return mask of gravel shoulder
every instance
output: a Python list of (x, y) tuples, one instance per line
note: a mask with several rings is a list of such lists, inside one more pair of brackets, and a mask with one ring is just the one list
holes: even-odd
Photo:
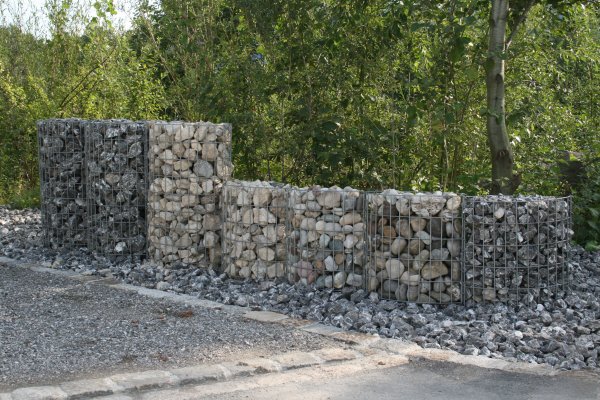
[(52, 384), (69, 380), (104, 376), (109, 373), (188, 366), (196, 364), (234, 361), (244, 358), (266, 356), (293, 350), (308, 351), (326, 347), (341, 346), (336, 341), (279, 325), (259, 323), (227, 311), (175, 303), (166, 299), (154, 299), (94, 282), (83, 282), (53, 274), (0, 264), (0, 392), (24, 386)]

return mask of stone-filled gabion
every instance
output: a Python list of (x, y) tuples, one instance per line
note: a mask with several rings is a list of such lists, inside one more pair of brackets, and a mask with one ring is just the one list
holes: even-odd
[(137, 258), (142, 257), (146, 251), (146, 238), (147, 228), (146, 224), (147, 186), (147, 151), (148, 129), (146, 122), (135, 122), (124, 120), (90, 121), (83, 124), (86, 139), (85, 146), (87, 178), (86, 183), (88, 202), (89, 228), (88, 248), (103, 255), (111, 257), (133, 256)]
[(288, 187), (267, 182), (258, 181), (254, 182), (230, 181), (225, 184), (223, 191), (223, 236), (224, 240), (223, 253), (224, 267), (225, 271), (230, 277), (243, 278), (250, 278), (258, 280), (281, 278), (285, 276), (286, 248), (286, 222)]
[(523, 197), (501, 196), (466, 197), (463, 205), (464, 223), (464, 243), (465, 300), (479, 302), (505, 302), (520, 301), (529, 303), (568, 286), (568, 259), (570, 239), (573, 233), (571, 229), (571, 209), (570, 198), (541, 197), (537, 196)]
[(148, 207), (148, 245), (150, 258), (156, 262), (167, 266), (188, 265), (193, 264), (202, 267), (220, 267), (221, 257), (221, 211), (219, 205), (221, 189), (224, 181), (228, 180), (232, 171), (230, 152), (231, 148), (232, 129), (230, 124), (216, 124), (205, 122), (192, 123), (182, 122), (159, 122), (149, 123), (149, 157), (150, 183)]
[(85, 189), (84, 152), (84, 136), (81, 125), (81, 119), (52, 119), (38, 122), (39, 161), (41, 196), (41, 208), (44, 245), (52, 248), (85, 246), (87, 238), (87, 209)]
[(313, 284), (319, 288), (333, 288), (340, 289), (346, 286), (357, 288), (364, 288), (364, 269), (366, 261), (363, 214), (364, 198), (360, 191), (350, 188), (341, 189), (337, 187), (325, 188), (317, 186), (306, 189), (290, 189), (289, 202), (290, 228), (290, 236), (288, 240), (288, 279), (293, 282), (300, 282), (308, 285)]
[(366, 194), (367, 208), (367, 239), (369, 246), (369, 259), (366, 267), (367, 290), (377, 292), (384, 298), (391, 298), (406, 302), (427, 303), (449, 303), (462, 301), (460, 264), (461, 244), (461, 217), (460, 213), (461, 197), (452, 193), (404, 193), (391, 189), (378, 193), (370, 193)]

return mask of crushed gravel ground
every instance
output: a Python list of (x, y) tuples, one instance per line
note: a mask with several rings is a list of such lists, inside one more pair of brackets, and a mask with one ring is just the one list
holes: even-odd
[(223, 310), (213, 310), (150, 298), (97, 283), (85, 283), (48, 273), (38, 272), (23, 268), (0, 265), (0, 393), (18, 387), (53, 383), (94, 376), (104, 376), (109, 372), (132, 371), (226, 361), (233, 361), (248, 357), (256, 357), (295, 350), (308, 351), (339, 344), (329, 339), (278, 325), (258, 323)]
[(403, 338), (414, 342), (425, 348), (443, 348), (466, 354), (549, 365), (562, 370), (588, 370), (600, 374), (600, 252), (588, 252), (578, 246), (573, 246), (569, 271), (571, 281), (571, 290), (555, 293), (539, 303), (531, 302), (512, 304), (497, 303), (454, 305), (416, 305), (381, 299), (376, 294), (363, 291), (348, 291), (318, 290), (284, 282), (260, 282), (232, 280), (217, 271), (178, 267), (167, 269), (148, 263), (114, 262), (96, 256), (84, 249), (65, 251), (48, 250), (40, 247), (39, 235), (41, 231), (39, 210), (10, 210), (0, 207), (0, 254), (11, 258), (39, 263), (44, 266), (73, 271), (87, 275), (112, 276), (126, 283), (178, 293), (183, 293), (218, 302), (280, 312), (296, 318), (310, 319), (341, 328), (395, 338)]

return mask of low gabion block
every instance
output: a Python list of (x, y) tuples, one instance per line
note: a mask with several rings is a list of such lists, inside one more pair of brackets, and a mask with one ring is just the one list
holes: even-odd
[(159, 122), (149, 123), (149, 154), (150, 184), (148, 206), (148, 221), (149, 255), (151, 259), (166, 266), (191, 265), (220, 267), (221, 259), (221, 212), (219, 204), (223, 182), (229, 179), (232, 169), (230, 154), (232, 129), (230, 124), (171, 122)]
[(80, 119), (52, 119), (38, 122), (39, 162), (41, 198), (41, 210), (43, 233), (43, 242), (45, 246), (55, 248), (69, 248), (85, 246), (87, 242), (87, 212), (84, 163), (84, 138)]
[(147, 181), (148, 177), (147, 152), (148, 128), (146, 122), (135, 122), (123, 120), (113, 121), (90, 121), (83, 124), (86, 137), (85, 143), (86, 165), (87, 170), (86, 191), (88, 198), (88, 213), (89, 217), (88, 248), (100, 254), (111, 257), (131, 257), (140, 258), (146, 254), (146, 227)]
[(571, 224), (571, 207), (570, 198), (541, 197), (537, 196), (521, 197), (503, 196), (465, 197), (465, 203), (462, 211), (465, 225), (463, 242), (464, 246), (465, 296), (467, 302), (528, 302), (536, 301), (559, 290), (568, 288), (569, 248), (572, 235)]
[(405, 302), (426, 303), (448, 303), (461, 302), (462, 279), (460, 268), (461, 246), (461, 197), (452, 193), (414, 193), (398, 192), (391, 189), (378, 193), (370, 193), (366, 194), (367, 208), (367, 239), (369, 251), (369, 257), (366, 269), (368, 291), (379, 293), (384, 298), (390, 298)]
[(267, 182), (258, 181), (254, 182), (230, 181), (224, 185), (223, 196), (224, 245), (223, 250), (225, 271), (230, 277), (239, 278), (251, 278), (257, 280), (283, 278), (285, 274), (285, 264), (287, 256), (286, 247), (286, 237), (287, 233), (286, 222), (288, 187)]
[(290, 189), (289, 202), (290, 234), (288, 241), (288, 279), (292, 282), (297, 282), (307, 285), (314, 285), (318, 288), (330, 288), (341, 289), (345, 287), (356, 289), (364, 287), (364, 270), (366, 258), (364, 235), (365, 227), (363, 216), (364, 197), (360, 191), (348, 187), (343, 189), (336, 187), (326, 188), (316, 187), (302, 189), (294, 188)]

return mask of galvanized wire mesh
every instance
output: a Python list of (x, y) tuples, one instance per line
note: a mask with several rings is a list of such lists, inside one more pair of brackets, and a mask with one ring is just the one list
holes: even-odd
[(252, 182), (230, 181), (225, 184), (223, 191), (223, 263), (225, 272), (231, 277), (238, 278), (250, 278), (258, 280), (282, 278), (285, 276), (287, 223), (287, 209), (288, 187), (268, 182)]
[(290, 281), (318, 287), (352, 290), (360, 288), (378, 292), (382, 297), (408, 302), (429, 303), (533, 301), (569, 287), (569, 243), (571, 236), (571, 198), (489, 196), (481, 197), (461, 197), (450, 193), (418, 194), (393, 191), (362, 193), (353, 189), (315, 187), (302, 189), (262, 182), (229, 182), (221, 194), (222, 186), (231, 176), (231, 125), (224, 124), (170, 122), (92, 121), (68, 119), (40, 121), (38, 127), (43, 244), (56, 248), (88, 245), (94, 251), (114, 257), (142, 257), (147, 242), (150, 259), (168, 266), (191, 265), (219, 267), (224, 252), (223, 266), (231, 277), (270, 279), (286, 276)]
[(483, 197), (465, 197), (463, 210), (464, 226), (463, 246), (464, 244), (465, 297), (467, 301), (482, 302), (534, 302), (561, 289), (567, 289), (569, 284), (569, 247), (572, 234), (571, 225), (571, 197), (536, 197), (487, 196)]
[(458, 303), (462, 301), (462, 276), (460, 268), (461, 246), (461, 216), (460, 211), (461, 197), (451, 193), (404, 193), (393, 190), (387, 190), (379, 193), (367, 193), (366, 198), (367, 238), (369, 253), (367, 268), (367, 290), (378, 293), (383, 298), (396, 299), (403, 302), (424, 303)]
[(147, 151), (148, 129), (146, 123), (123, 120), (113, 120), (111, 121), (88, 121), (83, 124), (86, 138), (85, 143), (85, 155), (87, 174), (86, 189), (89, 221), (88, 248), (100, 254), (113, 258), (142, 258), (146, 251), (146, 217), (148, 168), (147, 163)]
[(231, 125), (227, 124), (168, 122), (158, 122), (149, 123), (149, 160), (150, 182), (148, 209), (148, 242), (150, 259), (168, 266), (176, 264), (220, 267), (221, 259), (221, 223), (220, 196), (223, 183), (230, 177), (232, 171), (231, 156)]
[(345, 287), (356, 289), (364, 287), (364, 268), (366, 263), (365, 242), (364, 238), (365, 226), (363, 219), (364, 196), (360, 191), (349, 188), (326, 188), (315, 187), (307, 189), (290, 189), (288, 208), (290, 231), (288, 242), (288, 261), (287, 274), (290, 281), (310, 285), (314, 284), (318, 288), (330, 288), (341, 289)]
[(67, 248), (85, 246), (87, 237), (87, 217), (85, 185), (84, 154), (84, 137), (81, 127), (81, 121), (77, 119), (52, 119), (38, 122), (39, 163), (40, 177), (42, 225), (43, 233), (43, 245), (54, 248)]

